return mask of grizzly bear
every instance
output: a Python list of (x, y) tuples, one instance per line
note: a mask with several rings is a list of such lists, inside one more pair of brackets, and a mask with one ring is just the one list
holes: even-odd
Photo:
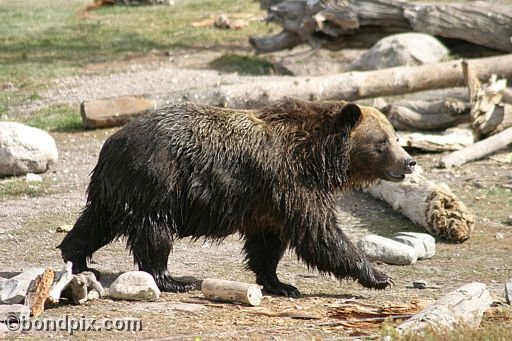
[(168, 106), (130, 122), (107, 139), (101, 150), (98, 162), (91, 175), (86, 206), (73, 227), (59, 246), (65, 261), (72, 261), (74, 273), (88, 270), (87, 262), (95, 251), (119, 237), (126, 237), (128, 246), (140, 270), (150, 273), (162, 291), (182, 292), (195, 288), (192, 284), (174, 280), (166, 268), (174, 239), (188, 237), (195, 239), (202, 237), (219, 240), (237, 232), (245, 241), (246, 266), (256, 274), (256, 282), (268, 293), (295, 297), (301, 296), (298, 289), (279, 280), (275, 270), (283, 254), (290, 247), (307, 266), (341, 279), (351, 278), (367, 288), (384, 289), (393, 283), (391, 278), (373, 267), (362, 252), (352, 243), (337, 225), (335, 191), (357, 188), (371, 183), (378, 178), (397, 182), (413, 171), (415, 161), (400, 147), (393, 129), (382, 113), (375, 109), (341, 101), (309, 102), (286, 98), (260, 110), (235, 110), (188, 103)]

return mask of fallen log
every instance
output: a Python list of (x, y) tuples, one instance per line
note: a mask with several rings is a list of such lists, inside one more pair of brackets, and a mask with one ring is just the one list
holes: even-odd
[[(175, 101), (190, 100), (204, 104), (236, 108), (247, 108), (261, 106), (286, 96), (295, 97), (307, 100), (353, 100), (357, 99), (410, 93), (424, 90), (448, 88), (465, 85), (460, 60), (421, 66), (407, 66), (364, 72), (350, 72), (327, 76), (307, 77), (282, 77), (273, 82), (265, 81), (253, 82), (246, 84), (222, 85), (217, 88), (194, 90), (182, 93), (182, 98), (174, 98)], [(471, 60), (472, 69), (479, 78), (489, 78), (493, 73), (505, 78), (512, 77), (512, 54), (500, 56), (476, 59)]]
[(202, 283), (201, 290), (206, 297), (213, 300), (243, 303), (248, 305), (257, 306), (261, 303), (262, 295), (259, 285), (218, 279), (205, 279)]
[(474, 143), (474, 137), (470, 128), (451, 128), (441, 132), (422, 133), (416, 132), (411, 133), (405, 132), (398, 132), (400, 144), (404, 147), (421, 149), (422, 150), (432, 152), (438, 152), (460, 150)]
[(482, 158), (508, 146), (508, 145), (512, 144), (512, 127), (511, 127), (497, 134), (480, 141), (461, 150), (454, 152), (443, 157), (440, 162), (440, 167), (447, 168), (455, 166), (460, 166), (468, 162)]
[[(235, 108), (251, 108), (263, 106), (287, 96), (310, 100), (352, 100), (382, 96), (399, 95), (426, 90), (450, 88), (464, 85), (464, 79), (460, 60), (421, 66), (407, 66), (364, 72), (349, 72), (327, 76), (307, 77), (278, 77), (272, 82), (268, 80), (248, 83), (224, 85), (217, 87), (194, 89), (177, 93), (169, 94), (169, 101), (179, 102), (187, 101), (216, 106)], [(101, 128), (122, 125), (132, 118), (143, 114), (154, 105), (152, 101), (135, 96), (128, 96), (114, 99), (87, 101), (82, 103), (81, 112), (84, 126), (90, 128)], [(488, 78), (493, 74), (512, 78), (512, 54), (500, 56), (469, 60), (476, 75), (481, 78)]]
[(426, 179), (422, 174), (421, 168), (419, 166), (416, 171), (401, 182), (391, 182), (380, 180), (375, 184), (364, 190), (377, 198), (385, 201), (391, 205), (395, 211), (399, 211), (415, 223), (423, 227), (432, 235), (454, 242), (463, 242), (469, 238), (474, 227), (475, 222), (474, 217), (465, 206), (449, 189), (445, 184), (437, 184)]
[[(339, 48), (346, 47), (347, 37), (363, 32), (367, 29), (377, 31), (381, 34), (413, 31), (425, 33), (447, 38), (463, 40), (474, 44), (502, 51), (512, 51), (512, 9), (508, 5), (482, 2), (440, 4), (434, 3), (410, 3), (398, 0), (261, 0), (261, 7), (269, 11), (266, 21), (275, 23), (283, 28), (283, 33), (292, 34), (301, 40), (295, 44), (308, 43), (315, 47), (323, 47), (332, 49), (333, 45)], [(272, 52), (280, 49), (278, 36), (261, 38), (251, 37), (251, 43), (257, 52)], [(261, 40), (265, 40), (265, 50), (259, 50)]]
[(462, 123), (470, 123), (470, 118), (469, 113), (470, 107), (469, 103), (456, 99), (448, 99), (439, 101), (404, 101), (384, 106), (381, 110), (388, 118), (396, 130), (438, 130), (450, 128)]
[(492, 300), (485, 284), (475, 282), (463, 286), (441, 298), (435, 303), (412, 317), (397, 327), (398, 334), (402, 336), (413, 335), (422, 335), (428, 329), (432, 329), (436, 330), (443, 329), (452, 329), (456, 327), (473, 328), (477, 328), (480, 324), (484, 312), (490, 307)]

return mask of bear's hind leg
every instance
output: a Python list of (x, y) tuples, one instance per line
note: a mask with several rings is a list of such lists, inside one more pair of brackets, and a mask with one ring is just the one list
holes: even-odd
[(144, 225), (144, 228), (132, 229), (133, 233), (128, 236), (128, 244), (133, 254), (135, 263), (138, 265), (140, 271), (145, 271), (152, 275), (159, 289), (166, 292), (184, 292), (195, 289), (195, 284), (178, 281), (172, 278), (167, 268), (168, 258), (172, 249), (172, 237), (165, 227)]
[(287, 247), (287, 244), (281, 242), (278, 236), (272, 233), (256, 233), (248, 237), (244, 246), (244, 250), (246, 254), (247, 268), (253, 271), (256, 275), (256, 280), (258, 284), (263, 285), (265, 291), (271, 294), (292, 297), (300, 297), (301, 295), (298, 289), (291, 285), (283, 283), (278, 279), (276, 272), (277, 266)]

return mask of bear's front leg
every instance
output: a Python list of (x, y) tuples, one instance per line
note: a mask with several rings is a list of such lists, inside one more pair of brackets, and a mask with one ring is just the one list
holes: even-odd
[(261, 285), (266, 292), (275, 295), (291, 297), (300, 297), (301, 295), (298, 289), (291, 285), (282, 282), (278, 279), (276, 271), (278, 263), (282, 257), (288, 245), (282, 242), (277, 235), (270, 232), (258, 232), (248, 237), (244, 246), (244, 250), (246, 254), (247, 268), (253, 271), (256, 275), (256, 282)]
[(351, 278), (358, 281), (364, 287), (376, 289), (384, 289), (394, 284), (393, 279), (389, 276), (374, 268), (370, 263), (366, 256), (354, 245), (337, 225), (335, 216), (332, 214), (327, 223), (314, 224), (297, 231), (290, 236), (292, 241), (291, 245), (295, 250), (298, 256), (309, 266), (315, 267), (321, 272), (329, 273), (335, 275), (338, 279)]

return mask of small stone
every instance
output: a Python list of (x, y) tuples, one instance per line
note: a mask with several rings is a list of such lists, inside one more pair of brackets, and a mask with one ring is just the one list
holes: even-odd
[(415, 249), (409, 246), (391, 239), (376, 235), (369, 235), (366, 236), (358, 242), (358, 247), (372, 260), (377, 260), (388, 264), (401, 265), (406, 265), (415, 264), (417, 257)]
[(42, 182), (43, 180), (43, 178), (39, 175), (32, 173), (27, 173), (26, 176), (26, 181), (29, 182)]
[(512, 215), (509, 215), (507, 218), (506, 222), (508, 225), (512, 225)]
[(28, 320), (30, 316), (30, 308), (22, 304), (14, 304), (10, 305), (0, 305), (0, 322), (4, 322), (10, 319), (14, 319), (18, 321), (24, 320)]
[(413, 288), (421, 289), (425, 289), (429, 286), (428, 285), (427, 281), (423, 280), (416, 280), (414, 281), (413, 282)]
[(500, 240), (504, 239), (504, 235), (503, 234), (498, 232), (498, 233), (495, 234), (495, 238), (496, 240)]
[(156, 299), (160, 296), (160, 292), (153, 278), (149, 273), (141, 271), (132, 271), (121, 274), (110, 286), (110, 295), (112, 298), (128, 300), (152, 300)]
[(100, 294), (96, 290), (92, 289), (87, 293), (87, 301), (95, 300), (100, 298)]
[(435, 238), (430, 235), (425, 233), (407, 232), (401, 232), (394, 235), (392, 239), (409, 246), (415, 249), (416, 253), (418, 259), (425, 259), (433, 257), (435, 254)]
[(57, 226), (56, 232), (62, 233), (66, 233), (70, 231), (73, 227), (73, 225), (65, 224), (66, 225), (62, 225), (58, 227)]
[(505, 296), (506, 302), (510, 305), (512, 305), (512, 279), (510, 279), (505, 285)]

